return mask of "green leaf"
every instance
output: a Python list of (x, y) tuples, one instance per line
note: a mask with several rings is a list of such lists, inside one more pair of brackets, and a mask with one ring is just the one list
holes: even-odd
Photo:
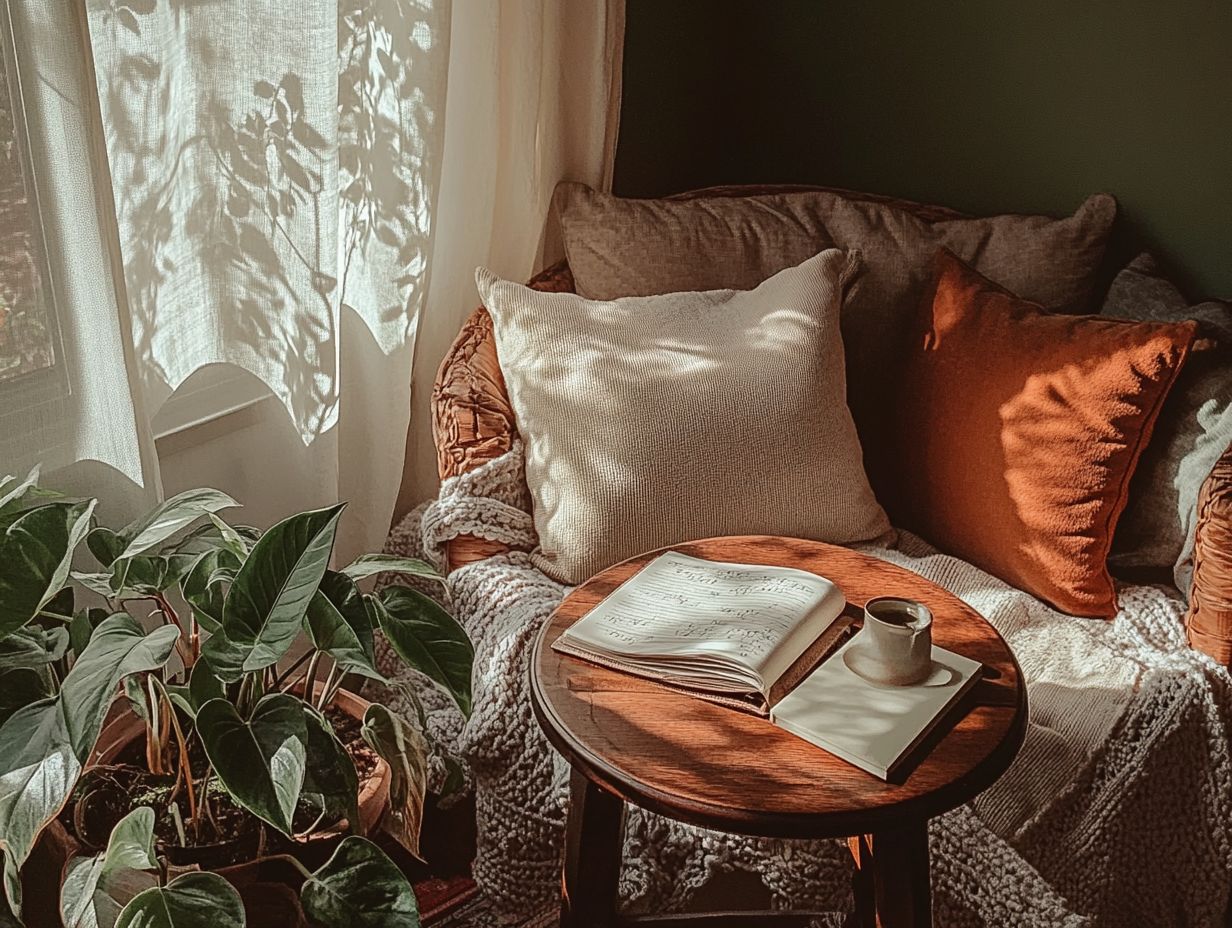
[(112, 831), (105, 851), (92, 857), (78, 857), (70, 862), (61, 890), (60, 909), (64, 928), (109, 928), (114, 925), (124, 905), (142, 891), (158, 884), (158, 876), (147, 871), (157, 870), (158, 864), (154, 854), (153, 839), (155, 816), (152, 808), (139, 806), (119, 821)]
[(0, 727), (16, 712), (40, 700), (54, 695), (54, 686), (46, 671), (23, 668), (0, 672)]
[(105, 598), (110, 599), (114, 597), (114, 592), (111, 586), (111, 572), (87, 572), (71, 571), (71, 577), (91, 591)]
[(238, 559), (243, 560), (249, 554), (249, 545), (243, 536), (235, 529), (216, 515), (211, 514), (209, 518), (218, 532), (222, 543), (226, 548), (236, 555)]
[(70, 645), (74, 654), (79, 655), (84, 652), (95, 630), (111, 615), (121, 613), (113, 613), (106, 609), (98, 608), (88, 608), (78, 613), (73, 619), (69, 627)]
[(23, 928), (19, 918), (22, 906), (22, 891), (20, 875), (10, 856), (0, 846), (0, 864), (2, 864), (3, 876), (4, 894), (11, 905), (0, 904), (0, 928)]
[(372, 621), (361, 595), (354, 581), (341, 572), (326, 571), (319, 589), (310, 602), (303, 625), (314, 647), (332, 657), (344, 670), (384, 682), (386, 678), (375, 668)]
[[(244, 652), (242, 671), (249, 672), (273, 665), (286, 653), (297, 635), (309, 603), (320, 583), (332, 551), (337, 523), (343, 505), (292, 516), (272, 527), (256, 544), (231, 584), (224, 606), (222, 627), (230, 643)], [(215, 662), (215, 669), (228, 683), (231, 669)]]
[(125, 527), (119, 534), (126, 544), (116, 557), (130, 557), (144, 552), (158, 545), (202, 516), (240, 505), (226, 493), (206, 488), (185, 491), (165, 501), (145, 516)]
[(227, 928), (243, 928), (246, 924), (243, 903), (237, 891), (225, 878), (209, 872), (189, 872), (177, 877), (165, 886), (152, 888), (137, 895), (125, 906), (118, 919), (115, 928)]
[(258, 701), (249, 720), (242, 719), (231, 702), (218, 697), (207, 702), (197, 711), (196, 725), (208, 758), (220, 779), (237, 803), (290, 837), (293, 827), (292, 820), (305, 776), (307, 735), (301, 700), (286, 694), (270, 694)]
[(27, 477), (21, 480), (10, 476), (0, 480), (0, 535), (21, 515), (32, 509), (54, 501), (66, 499), (63, 494), (37, 486), (39, 468), (36, 466)]
[(71, 586), (65, 586), (47, 602), (41, 611), (42, 617), (47, 618), (53, 617), (67, 624), (72, 620), (74, 609), (74, 592)]
[(113, 592), (112, 597), (118, 597), (132, 595), (147, 596), (161, 592), (177, 579), (172, 575), (170, 559), (159, 556), (138, 555), (118, 559), (113, 563), (109, 584)]
[(379, 573), (388, 572), (404, 574), (443, 582), (444, 578), (428, 563), (419, 559), (383, 554), (369, 554), (361, 556), (341, 571), (357, 581)]
[(180, 580), (180, 589), (185, 599), (193, 609), (198, 623), (209, 632), (214, 633), (221, 627), (226, 592), (220, 570), (228, 568), (238, 571), (241, 565), (239, 558), (227, 548), (217, 548), (202, 554)]
[(88, 646), (78, 658), (61, 685), (60, 698), (63, 705), (67, 728), (77, 760), (85, 762), (97, 739), (105, 715), (124, 678), (131, 674), (158, 669), (165, 664), (180, 633), (174, 626), (162, 626), (147, 634), (135, 620), (126, 614), (116, 614), (105, 620), (95, 631)]
[(125, 539), (119, 534), (106, 527), (98, 526), (89, 532), (86, 538), (86, 545), (95, 558), (103, 567), (110, 568), (115, 561), (120, 557), (126, 545)]
[(0, 642), (0, 671), (40, 667), (58, 660), (66, 653), (69, 641), (69, 633), (62, 627), (48, 629), (37, 625), (30, 625), (15, 632)]
[(0, 640), (26, 624), (58, 593), (68, 580), (73, 551), (87, 531), (95, 502), (83, 503), (53, 503), (33, 509), (19, 516), (0, 537), (0, 634)]
[(358, 832), (361, 826), (358, 810), (358, 777), (351, 757), (336, 735), (329, 721), (305, 702), (303, 708), (307, 738), (307, 767), (302, 794), (313, 798), (329, 819), (346, 819), (352, 831)]
[(4, 513), (21, 500), (25, 495), (27, 491), (37, 486), (40, 467), (36, 465), (22, 481), (11, 475), (6, 475), (0, 482), (0, 513)]
[(372, 703), (365, 712), (361, 732), (365, 741), (391, 767), (390, 808), (384, 827), (412, 854), (419, 856), (419, 839), (427, 781), (427, 747), (421, 733), (383, 705)]
[(207, 658), (202, 657), (197, 660), (192, 669), (189, 680), (188, 689), (189, 701), (195, 713), (206, 703), (212, 699), (225, 697), (225, 691), (221, 682), (215, 674)]
[(214, 674), (221, 680), (227, 683), (235, 683), (244, 675), (244, 663), (249, 651), (232, 643), (221, 628), (207, 638), (201, 648), (201, 657), (209, 662)]
[(302, 907), (309, 918), (325, 928), (419, 928), (420, 921), (417, 903), (411, 884), (388, 857), (373, 843), (361, 837), (349, 836), (342, 841), (329, 860), (306, 881), (301, 890)]
[(148, 694), (144, 678), (134, 675), (124, 679), (122, 686), (123, 693), (130, 703), (129, 707), (134, 714), (144, 722), (148, 723), (150, 719), (148, 704)]
[(81, 764), (75, 755), (58, 698), (49, 698), (29, 705), (15, 712), (0, 728), (0, 835), (4, 839), (0, 841), (13, 866), (18, 868), (24, 864), (40, 832), (64, 805), (81, 771)]
[(471, 677), (474, 649), (466, 633), (454, 618), (429, 597), (409, 588), (394, 586), (383, 589), (374, 600), (381, 606), (376, 611), (378, 621), (394, 650), (409, 666), (422, 672), (447, 690), (465, 715), (469, 716), (471, 709)]

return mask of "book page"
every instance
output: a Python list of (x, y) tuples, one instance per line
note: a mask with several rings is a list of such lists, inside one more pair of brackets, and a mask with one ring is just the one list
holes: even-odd
[(655, 559), (564, 633), (571, 642), (606, 654), (637, 658), (659, 658), (667, 662), (696, 657), (699, 669), (711, 661), (747, 669), (765, 690), (840, 613), (845, 599), (833, 582), (797, 569), (705, 561), (671, 551)]

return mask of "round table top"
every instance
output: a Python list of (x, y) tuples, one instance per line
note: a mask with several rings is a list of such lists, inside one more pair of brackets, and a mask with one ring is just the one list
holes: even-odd
[(1026, 694), (1020, 669), (1008, 645), (985, 619), (951, 593), (912, 572), (849, 549), (801, 539), (765, 536), (734, 536), (677, 545), (667, 549), (710, 560), (796, 567), (825, 576), (840, 587), (850, 605), (860, 608), (870, 598), (889, 594), (922, 600), (934, 612), (933, 642), (985, 664), (985, 676), (927, 740), (931, 748), (914, 752), (908, 769), (888, 783), (778, 728), (761, 718), (704, 701), (642, 679), (555, 652), (551, 646), (558, 636), (661, 551), (647, 553), (611, 567), (575, 589), (550, 618), (538, 639), (531, 667), (532, 704), (550, 742), (589, 779), (626, 800), (678, 820), (724, 831), (772, 837), (834, 837), (868, 833), (937, 815), (973, 798), (1004, 772), (1021, 746), (1027, 721)]

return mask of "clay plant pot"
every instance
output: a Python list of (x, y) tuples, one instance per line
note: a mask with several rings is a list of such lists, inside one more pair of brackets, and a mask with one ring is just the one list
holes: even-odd
[[(125, 711), (114, 716), (104, 727), (90, 760), (90, 765), (115, 763), (118, 757), (134, 742), (145, 737), (145, 723), (130, 711)], [(385, 760), (378, 759), (375, 767), (368, 778), (361, 782), (358, 803), (361, 833), (371, 834), (380, 823), (388, 805), (391, 771)], [(335, 707), (357, 721), (361, 722), (370, 702), (346, 690), (338, 690), (334, 702)], [(292, 843), (296, 845), (335, 841), (346, 833), (348, 823), (344, 821)], [(314, 694), (319, 695), (322, 685), (319, 681), (314, 688)]]
[[(76, 856), (95, 852), (82, 846), (57, 818), (43, 832), (21, 878), (27, 900), (26, 923), (29, 928), (62, 928), (58, 912), (59, 888), (69, 862)], [(236, 848), (230, 844), (180, 850), (169, 862), (176, 866), (193, 866), (216, 871), (239, 889), (247, 905), (259, 899), (264, 909), (278, 905), (282, 895), (257, 892), (256, 887), (267, 885), (282, 871), (291, 872), (259, 844), (253, 845), (254, 858), (240, 863), (212, 866)], [(114, 764), (134, 743), (145, 738), (145, 723), (132, 712), (124, 700), (115, 701), (86, 768)], [(391, 770), (380, 758), (369, 776), (360, 785), (358, 805), (363, 834), (374, 834), (388, 806)], [(279, 851), (301, 858), (304, 864), (312, 868), (323, 862), (346, 831), (345, 821), (295, 842), (282, 839)], [(370, 702), (346, 690), (339, 690), (333, 705), (352, 718), (361, 721)], [(293, 911), (289, 906), (284, 920), (269, 920), (269, 911), (261, 911), (263, 921), (249, 923), (299, 925), (302, 916), (292, 892)]]

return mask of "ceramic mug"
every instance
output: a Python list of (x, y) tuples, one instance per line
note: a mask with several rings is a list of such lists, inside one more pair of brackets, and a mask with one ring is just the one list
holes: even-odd
[(880, 597), (868, 600), (864, 612), (864, 622), (858, 643), (860, 650), (860, 673), (876, 682), (903, 686), (921, 683), (929, 676), (932, 666), (931, 611), (919, 601), (895, 597)]

